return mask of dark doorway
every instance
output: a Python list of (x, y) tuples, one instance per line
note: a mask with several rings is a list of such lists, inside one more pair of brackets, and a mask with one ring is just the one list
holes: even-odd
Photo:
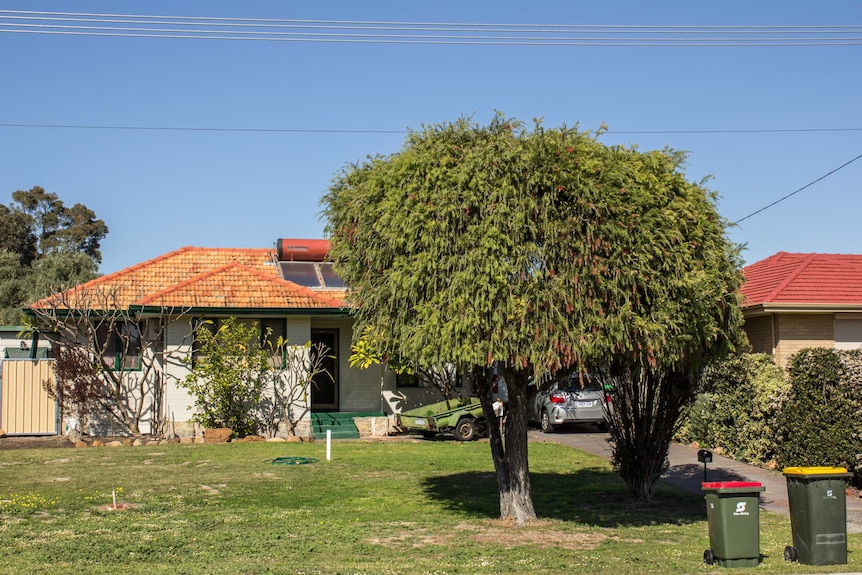
[(335, 411), (339, 409), (339, 384), (338, 361), (338, 351), (339, 331), (334, 329), (312, 329), (311, 334), (311, 341), (313, 350), (318, 350), (320, 345), (324, 346), (324, 357), (321, 365), (325, 371), (314, 376), (311, 394), (311, 405), (312, 411)]

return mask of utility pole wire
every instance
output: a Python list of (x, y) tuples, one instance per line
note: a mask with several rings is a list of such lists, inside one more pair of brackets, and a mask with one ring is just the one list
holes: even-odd
[[(55, 129), (108, 130), (143, 131), (176, 131), (199, 132), (256, 133), (340, 134), (407, 134), (409, 130), (383, 129), (335, 129), (313, 128), (240, 128), (211, 127), (167, 126), (98, 125), (53, 124), (19, 123), (0, 123), (0, 128)], [(655, 130), (606, 130), (604, 134), (623, 135), (696, 135), (801, 133), (850, 132), (862, 132), (862, 127), (851, 127), (849, 128), (797, 128), (775, 129), (731, 129)]]
[(734, 222), (730, 225), (734, 226), (745, 220), (766, 210), (802, 191), (820, 181), (837, 172), (845, 167), (862, 158), (862, 153), (856, 157), (811, 182), (775, 201), (757, 210)]
[(105, 37), (144, 37), (148, 38), (285, 42), (381, 44), (553, 46), (598, 46), (602, 47), (691, 46), (735, 47), (774, 46), (845, 46), (862, 45), (862, 25), (737, 26), (527, 24), (338, 20), (315, 20), (214, 17), (0, 10), (0, 34), (5, 33)]

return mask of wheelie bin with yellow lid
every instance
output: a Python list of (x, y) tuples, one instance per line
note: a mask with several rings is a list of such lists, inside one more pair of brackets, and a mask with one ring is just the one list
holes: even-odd
[(760, 562), (759, 529), (759, 493), (765, 489), (761, 483), (757, 482), (729, 481), (731, 482), (705, 482), (701, 484), (705, 495), (709, 530), (710, 548), (705, 551), (703, 558), (705, 563), (710, 564), (716, 563), (723, 567), (756, 567)]
[(783, 470), (787, 485), (793, 545), (785, 548), (784, 559), (811, 565), (847, 564), (846, 485), (852, 475), (846, 468), (836, 467), (788, 467)]

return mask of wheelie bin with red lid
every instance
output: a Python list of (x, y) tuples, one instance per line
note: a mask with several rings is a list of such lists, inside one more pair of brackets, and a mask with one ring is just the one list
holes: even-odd
[(729, 481), (731, 482), (705, 482), (701, 484), (705, 495), (709, 530), (710, 548), (704, 552), (704, 562), (710, 565), (714, 563), (724, 567), (754, 567), (760, 563), (759, 531), (759, 493), (765, 489), (761, 483), (757, 482)]
[(846, 485), (852, 475), (846, 468), (834, 467), (788, 467), (783, 470), (787, 485), (793, 545), (785, 548), (784, 559), (811, 565), (847, 564)]

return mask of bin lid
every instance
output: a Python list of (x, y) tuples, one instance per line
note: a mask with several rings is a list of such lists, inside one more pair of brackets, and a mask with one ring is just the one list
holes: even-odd
[(848, 469), (841, 467), (813, 466), (811, 467), (790, 467), (784, 468), (783, 473), (785, 476), (790, 475), (801, 475), (805, 476), (824, 475), (843, 475), (848, 473)]
[(702, 489), (753, 489), (758, 490), (762, 488), (762, 483), (758, 482), (732, 481), (726, 481), (722, 482), (706, 482), (702, 483)]

